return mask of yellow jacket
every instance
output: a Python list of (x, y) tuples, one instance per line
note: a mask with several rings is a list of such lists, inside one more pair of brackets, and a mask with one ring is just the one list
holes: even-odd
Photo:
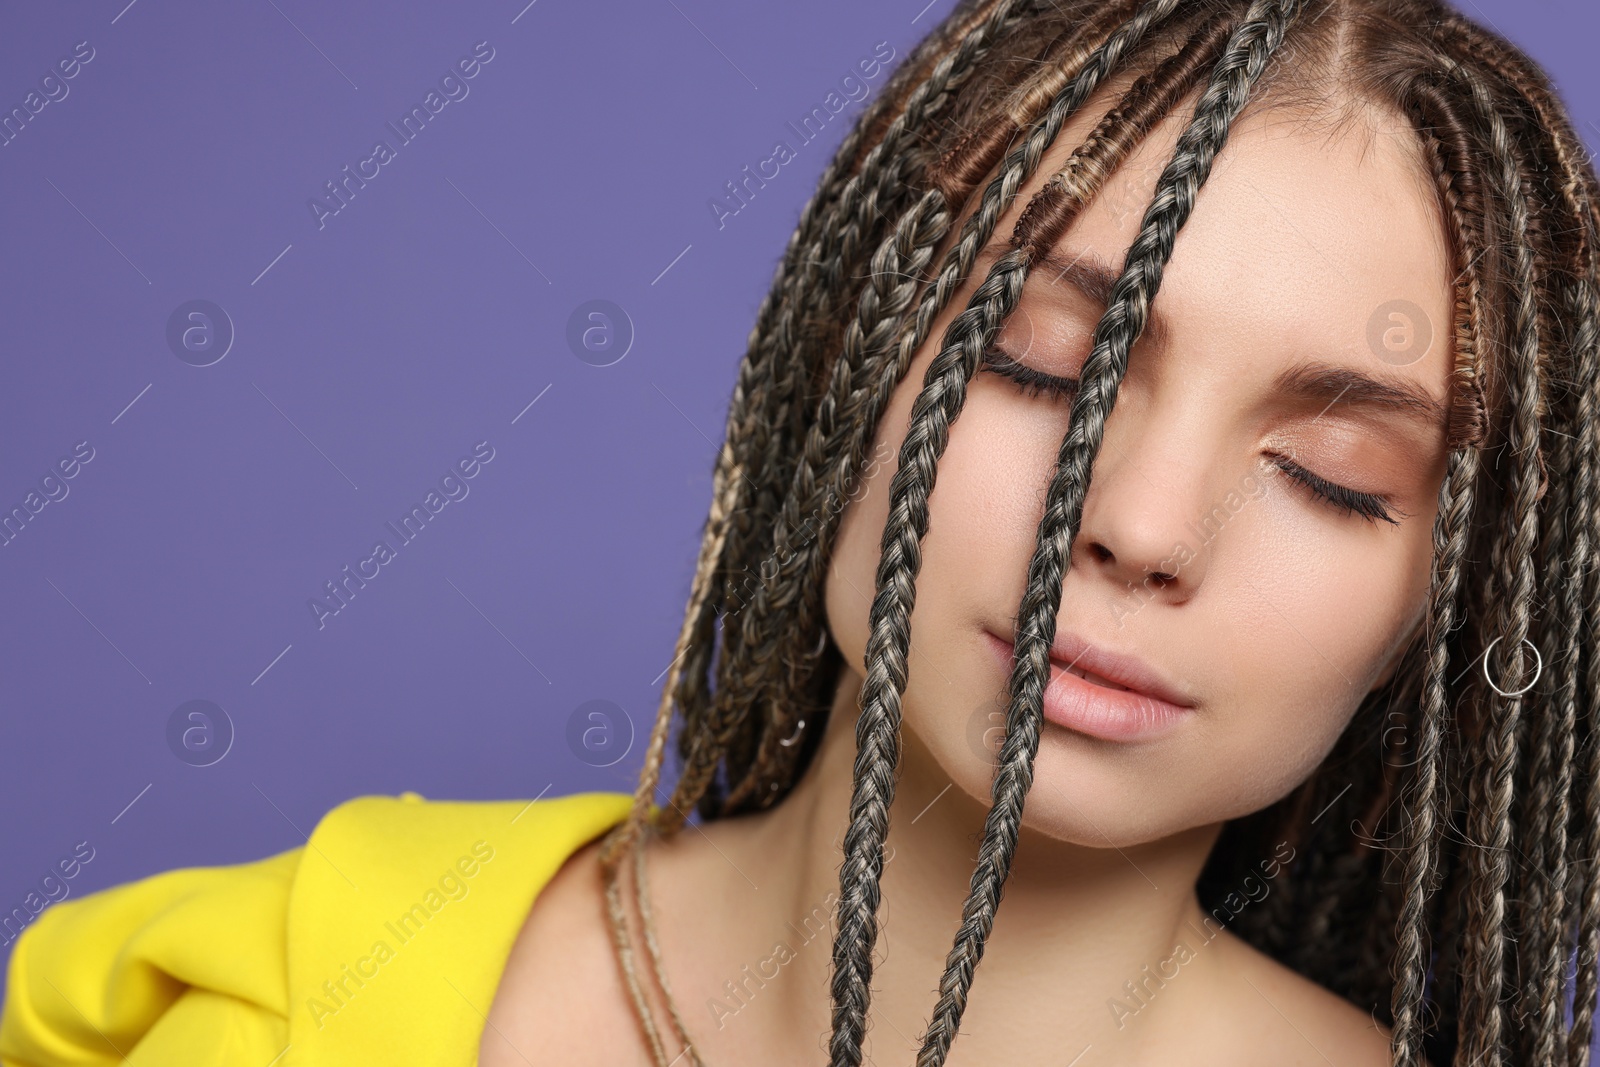
[(125, 1063), (155, 1067), (327, 1067), (355, 1064), (475, 1065), (485, 1019), (515, 939), (536, 895), (570, 855), (620, 821), (632, 802), (627, 794), (595, 792), (532, 802), (435, 802), (415, 795), (357, 798), (334, 809), (316, 826), (305, 847), (242, 865), (171, 871), (51, 906), (17, 940), (9, 965), (7, 998), (0, 1019), (0, 1064), (4, 1067), (83, 1067)]

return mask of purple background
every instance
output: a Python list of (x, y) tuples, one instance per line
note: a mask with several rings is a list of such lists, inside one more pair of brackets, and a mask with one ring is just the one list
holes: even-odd
[[(782, 5), (686, 0), (308, 4), (305, 0), (95, 0), (10, 9), (0, 39), (0, 112), (9, 112), (83, 39), (95, 55), (0, 153), (0, 229), (6, 244), (0, 306), (7, 355), (0, 367), (0, 512), (17, 505), (83, 439), (95, 455), (0, 553), (1, 913), (9, 912), (76, 842), (89, 840), (96, 856), (71, 883), (73, 896), (171, 867), (246, 861), (297, 845), (325, 811), (353, 795), (414, 790), (433, 798), (501, 798), (631, 787), (643, 736), (611, 767), (591, 767), (568, 742), (570, 716), (588, 700), (608, 700), (646, 731), (682, 615), (727, 401), (755, 312), (804, 201), (859, 108), (855, 103), (720, 228), (707, 201), (770, 149), (882, 40), (902, 58), (953, 0), (816, 0)], [(1464, 8), (1526, 47), (1553, 75), (1592, 144), (1600, 142), (1600, 91), (1591, 0), (1477, 0)], [(224, 359), (200, 368), (178, 359), (167, 340), (168, 317), (193, 298), (220, 304), (237, 334)], [(236, 730), (231, 749), (212, 766), (189, 766), (168, 746), (168, 717), (192, 698), (220, 704)], [(636, 333), (626, 357), (607, 367), (582, 362), (567, 343), (568, 316), (593, 298), (620, 305)], [(496, 454), (414, 542), (402, 547), (387, 529), (481, 440)], [(409, 145), (387, 129), (485, 39), (495, 54)], [(382, 537), (398, 554), (321, 629), (306, 603)], [(321, 229), (307, 202), (383, 137), (396, 155)]]

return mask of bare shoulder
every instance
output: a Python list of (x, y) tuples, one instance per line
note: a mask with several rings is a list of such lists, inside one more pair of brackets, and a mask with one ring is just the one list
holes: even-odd
[(649, 1061), (639, 1039), (633, 1009), (616, 960), (607, 919), (596, 840), (573, 854), (537, 897), (513, 946), (486, 1022), (479, 1058), (480, 1067), (525, 1067), (526, 1063), (556, 1061), (576, 1067), (607, 1065), (648, 1067)]
[(1224, 934), (1229, 973), (1238, 979), (1235, 996), (1242, 1009), (1238, 1019), (1258, 1036), (1251, 1044), (1258, 1049), (1259, 1062), (1264, 1065), (1312, 1064), (1342, 1067), (1390, 1067), (1390, 1030), (1362, 1009), (1249, 945), (1232, 934)]

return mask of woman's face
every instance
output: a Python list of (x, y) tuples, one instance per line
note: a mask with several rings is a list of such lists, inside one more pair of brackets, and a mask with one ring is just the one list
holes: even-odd
[[(1450, 263), (1441, 218), (1408, 128), (1382, 114), (1334, 131), (1283, 111), (1245, 114), (1235, 125), (1182, 230), (1106, 425), (1063, 588), (1044, 726), (1025, 823), (1053, 837), (1091, 845), (1139, 843), (1258, 810), (1286, 794), (1319, 765), (1368, 692), (1386, 679), (1423, 617), (1430, 574), (1431, 532), (1446, 459), (1443, 416), (1450, 363)], [(904, 713), (908, 752), (923, 752), (962, 790), (987, 804), (1009, 682), (1008, 656), (1047, 488), (1069, 423), (1071, 397), (1025, 389), (993, 368), (976, 375), (939, 465), (917, 586)], [(994, 346), (1025, 370), (1070, 379), (1080, 375), (1105, 299), (1188, 112), (1156, 128), (1033, 272)], [(847, 660), (864, 674), (869, 614), (892, 478), (914, 400), (950, 322), (967, 304), (1029, 198), (1058, 169), (1107, 105), (1100, 103), (1071, 121), (996, 229), (990, 248), (932, 329), (881, 421), (874, 456), (843, 518), (825, 593), (830, 630)], [(1064, 674), (1085, 645), (1091, 661), (1165, 703)]]

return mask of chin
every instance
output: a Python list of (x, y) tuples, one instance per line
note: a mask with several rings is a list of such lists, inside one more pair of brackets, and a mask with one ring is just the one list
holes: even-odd
[[(1174, 764), (1184, 762), (1169, 751), (1158, 754), (1148, 746), (1132, 747), (1092, 739), (1045, 721), (1034, 763), (1033, 781), (1023, 807), (1023, 828), (1058, 842), (1098, 848), (1126, 847), (1160, 839), (1208, 821), (1192, 804), (1193, 791), (1183, 787), (1171, 772)], [(971, 821), (980, 825), (991, 804), (996, 752), (984, 750), (970, 738), (983, 737), (996, 746), (1003, 733), (1003, 713), (997, 709), (992, 720), (982, 709), (973, 717), (988, 727), (973, 726), (960, 738), (950, 733), (921, 743), (930, 748), (934, 765), (971, 803)], [(908, 794), (906, 807), (914, 814), (928, 800), (913, 805)], [(942, 787), (928, 783), (929, 799)]]

